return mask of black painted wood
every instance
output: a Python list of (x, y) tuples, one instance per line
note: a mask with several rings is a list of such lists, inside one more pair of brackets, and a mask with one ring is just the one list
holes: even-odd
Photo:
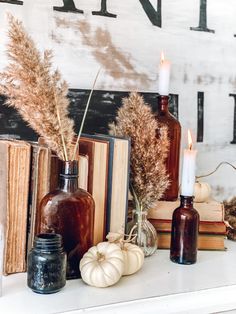
[(169, 107), (170, 112), (178, 119), (179, 113), (179, 95), (177, 94), (170, 94)]
[[(116, 115), (117, 109), (121, 106), (123, 97), (127, 97), (129, 93), (127, 92), (99, 91), (98, 90), (93, 93), (83, 132), (92, 134), (97, 132), (106, 134), (108, 130), (108, 124), (113, 121)], [(17, 112), (13, 108), (9, 108), (3, 105), (5, 99), (0, 96), (0, 136), (3, 137), (9, 136), (29, 140), (36, 140), (38, 136), (34, 132), (21, 118)], [(68, 96), (70, 99), (70, 116), (74, 119), (76, 132), (78, 132), (86, 104), (89, 94), (89, 90), (70, 89)], [(154, 112), (157, 108), (157, 93), (142, 93), (145, 101), (151, 105)], [(170, 111), (178, 118), (178, 95), (170, 95)]]
[(234, 98), (234, 115), (233, 130), (233, 140), (229, 143), (233, 144), (236, 144), (236, 94), (230, 93), (229, 96)]
[(197, 113), (198, 111), (197, 124), (197, 142), (203, 142), (204, 138), (204, 92), (198, 92), (198, 97), (197, 95), (198, 103), (198, 108)]

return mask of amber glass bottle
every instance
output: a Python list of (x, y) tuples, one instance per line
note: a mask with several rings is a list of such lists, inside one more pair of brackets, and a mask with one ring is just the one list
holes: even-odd
[(178, 196), (179, 184), (179, 164), (180, 152), (181, 130), (181, 126), (179, 122), (169, 111), (168, 105), (169, 101), (169, 96), (158, 96), (158, 106), (155, 115), (159, 122), (167, 127), (170, 144), (169, 151), (166, 161), (166, 165), (167, 173), (169, 176), (170, 184), (163, 197), (163, 200), (169, 201), (173, 201), (177, 200)]
[(193, 197), (187, 196), (180, 196), (181, 202), (180, 207), (176, 208), (173, 214), (172, 221), (171, 240), (170, 253), (170, 257), (171, 261), (181, 264), (192, 264), (196, 262), (197, 258), (197, 245), (199, 225), (199, 215), (197, 211), (193, 207)]
[(78, 161), (68, 161), (63, 163), (62, 170), (60, 175), (59, 188), (56, 190), (51, 192), (44, 197), (41, 202), (37, 214), (37, 233), (59, 233), (62, 237), (64, 248), (67, 254), (67, 279), (80, 278), (79, 262), (83, 255), (92, 245), (93, 237), (94, 215), (94, 201), (91, 195), (84, 190), (78, 188)]

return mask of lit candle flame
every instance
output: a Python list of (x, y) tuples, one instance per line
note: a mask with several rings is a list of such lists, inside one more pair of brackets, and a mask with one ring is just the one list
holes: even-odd
[(192, 150), (193, 144), (191, 133), (189, 129), (188, 130), (188, 146), (190, 150)]
[(161, 63), (165, 62), (163, 61), (165, 60), (163, 50), (161, 53)]

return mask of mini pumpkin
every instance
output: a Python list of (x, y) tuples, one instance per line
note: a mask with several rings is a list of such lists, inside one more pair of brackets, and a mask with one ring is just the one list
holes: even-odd
[(97, 287), (107, 287), (113, 285), (118, 282), (123, 274), (124, 270), (124, 259), (123, 254), (120, 248), (115, 244), (107, 242), (102, 242), (95, 246), (91, 247), (84, 255), (80, 262), (80, 266), (81, 276), (84, 282), (92, 286)]
[(194, 185), (194, 201), (199, 203), (204, 202), (208, 200), (211, 194), (211, 188), (209, 184), (205, 182), (196, 181)]
[(129, 243), (124, 243), (121, 247), (122, 253), (123, 251), (124, 261), (124, 265), (125, 263), (123, 275), (130, 275), (138, 271), (143, 266), (144, 260), (144, 254), (142, 250), (136, 245)]
[(143, 265), (144, 261), (144, 254), (143, 252), (137, 245), (130, 243), (131, 239), (130, 237), (126, 240), (123, 239), (123, 234), (116, 233), (112, 233), (110, 232), (107, 236), (107, 238), (110, 243), (114, 243), (118, 245), (121, 249), (123, 254), (124, 260), (124, 270), (123, 275), (129, 275), (133, 274), (139, 270)]

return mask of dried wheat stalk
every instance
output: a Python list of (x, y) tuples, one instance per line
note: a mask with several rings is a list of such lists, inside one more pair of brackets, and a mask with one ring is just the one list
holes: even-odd
[(66, 82), (62, 80), (59, 70), (53, 71), (51, 62), (52, 56), (51, 51), (45, 51), (42, 59), (33, 41), (27, 33), (20, 21), (10, 15), (8, 16), (9, 24), (9, 32), (8, 30), (9, 42), (7, 48), (7, 52), (10, 63), (7, 67), (4, 72), (0, 73), (0, 93), (7, 97), (7, 105), (16, 108), (23, 118), (38, 134), (44, 138), (47, 145), (56, 152), (59, 157), (64, 160), (71, 159), (73, 154), (74, 147), (72, 141), (75, 137), (73, 120), (68, 117), (68, 111), (69, 101), (67, 97), (68, 89)]
[[(128, 98), (123, 99), (123, 105), (118, 111), (116, 122), (110, 126), (110, 133), (119, 136), (127, 136), (131, 138), (131, 170), (130, 177), (131, 187), (131, 192), (136, 200), (136, 205), (141, 210), (150, 208), (163, 194), (168, 186), (169, 182), (164, 163), (167, 153), (169, 145), (167, 133), (167, 130), (159, 125), (151, 111), (150, 106), (146, 104), (141, 96), (137, 93), (131, 93)], [(156, 136), (158, 130), (160, 134), (159, 139)]]

